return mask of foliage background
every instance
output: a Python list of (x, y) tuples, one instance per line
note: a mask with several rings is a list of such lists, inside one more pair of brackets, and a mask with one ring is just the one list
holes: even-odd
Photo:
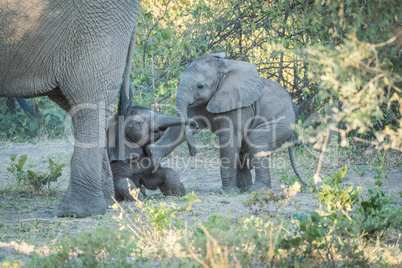
[[(336, 1), (326, 0), (319, 1), (311, 0), (304, 1), (288, 0), (279, 1), (235, 0), (220, 1), (216, 0), (179, 0), (175, 1), (159, 0), (143, 0), (137, 26), (137, 40), (131, 77), (131, 86), (137, 104), (148, 106), (165, 113), (174, 114), (174, 100), (180, 75), (189, 63), (202, 54), (225, 51), (229, 59), (244, 60), (255, 64), (261, 76), (279, 82), (289, 91), (297, 108), (300, 127), (312, 142), (324, 143), (329, 130), (338, 131), (343, 139), (342, 145), (347, 146), (351, 140), (369, 142), (379, 149), (388, 148), (402, 150), (401, 107), (401, 45), (402, 41), (401, 20), (401, 7), (396, 0), (383, 0), (379, 1), (359, 0)], [(40, 119), (29, 119), (19, 109), (13, 114), (3, 97), (0, 102), (1, 139), (32, 138), (41, 134), (50, 138), (63, 136), (65, 113), (46, 98), (39, 98), (28, 101), (43, 115)]]

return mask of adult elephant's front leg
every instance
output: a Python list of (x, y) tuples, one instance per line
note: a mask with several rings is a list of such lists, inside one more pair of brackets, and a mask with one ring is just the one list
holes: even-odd
[(74, 151), (71, 162), (71, 174), (68, 188), (66, 193), (57, 210), (57, 216), (85, 217), (90, 215), (99, 214), (105, 214), (107, 206), (103, 189), (102, 172), (104, 172), (103, 165), (104, 160), (106, 132), (106, 126), (100, 124), (106, 124), (105, 115), (100, 114), (97, 105), (91, 104), (74, 106), (70, 112), (74, 127)]
[(114, 188), (113, 177), (109, 159), (108, 155), (107, 150), (108, 149), (104, 148), (103, 157), (103, 159), (102, 168), (103, 166), (101, 178), (102, 176), (102, 189), (106, 203), (106, 207), (113, 205), (114, 203), (114, 198), (113, 200), (114, 194)]

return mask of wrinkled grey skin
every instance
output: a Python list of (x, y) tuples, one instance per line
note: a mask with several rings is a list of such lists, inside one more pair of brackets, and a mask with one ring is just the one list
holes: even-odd
[[(227, 192), (238, 192), (242, 190), (257, 190), (271, 188), (271, 180), (268, 162), (268, 156), (285, 142), (292, 141), (294, 132), (291, 128), (291, 124), (295, 123), (295, 114), (291, 98), (285, 89), (277, 83), (267, 79), (260, 78), (254, 66), (248, 62), (229, 60), (225, 59), (225, 52), (200, 57), (190, 64), (181, 77), (176, 97), (176, 111), (185, 118), (189, 117), (195, 119), (199, 125), (200, 129), (208, 128), (219, 137), (221, 165), (222, 191)], [(180, 133), (184, 128), (174, 127), (167, 131), (163, 138), (154, 145), (147, 147), (147, 155), (158, 161), (186, 139)], [(292, 148), (288, 147), (293, 169), (299, 177), (294, 165)], [(256, 176), (254, 186), (252, 182), (250, 168), (255, 168)], [(250, 165), (245, 165), (248, 158)], [(187, 140), (191, 142), (191, 136)]]
[(124, 133), (119, 140), (125, 142), (124, 149), (125, 155), (125, 159), (118, 157), (115, 142), (116, 115), (110, 120), (107, 138), (108, 136), (108, 151), (112, 169), (115, 192), (115, 197), (117, 201), (133, 201), (134, 197), (130, 192), (130, 190), (144, 186), (146, 189), (155, 190), (159, 188), (165, 196), (174, 195), (185, 195), (185, 189), (183, 185), (180, 181), (180, 177), (177, 172), (169, 168), (155, 167), (149, 157), (145, 156), (143, 149), (148, 145), (160, 139), (168, 127), (184, 125), (189, 125), (193, 127), (198, 127), (195, 121), (191, 119), (184, 121), (179, 117), (163, 116), (148, 109), (140, 106), (131, 106), (128, 110), (128, 114), (124, 125), (118, 133)]
[(114, 191), (110, 166), (106, 148), (106, 130), (111, 105), (115, 103), (118, 90), (122, 82), (123, 72), (129, 55), (130, 39), (134, 36), (140, 0), (40, 0), (0, 0), (0, 96), (28, 98), (42, 96), (47, 96), (71, 114), (73, 123), (75, 143), (71, 164), (71, 174), (68, 189), (56, 212), (57, 216), (67, 216), (84, 217), (94, 214), (105, 214), (108, 205), (113, 204)]

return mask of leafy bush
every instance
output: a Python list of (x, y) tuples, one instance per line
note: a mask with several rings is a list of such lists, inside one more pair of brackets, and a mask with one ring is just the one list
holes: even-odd
[(20, 109), (11, 112), (6, 103), (8, 98), (0, 98), (0, 138), (3, 140), (9, 139), (13, 137), (20, 136), (30, 136), (34, 134), (36, 126), (35, 122), (31, 121), (27, 115)]
[[(401, 112), (402, 97), (401, 92), (402, 78), (401, 74), (402, 66), (400, 59), (400, 40), (402, 32), (400, 28), (400, 16), (402, 9), (394, 0), (368, 1), (351, 0), (346, 3), (339, 1), (327, 1), (322, 5), (318, 4), (314, 5), (312, 14), (319, 22), (320, 27), (319, 31), (326, 34), (325, 41), (315, 46), (311, 46), (307, 49), (311, 63), (316, 66), (314, 73), (320, 88), (318, 99), (323, 103), (329, 103), (333, 105), (326, 119), (321, 121), (332, 130), (340, 132), (343, 146), (347, 146), (349, 142), (347, 136), (358, 142), (364, 142), (374, 145), (377, 149), (390, 148), (402, 151)], [(382, 11), (383, 16), (377, 16), (378, 10)], [(322, 131), (318, 136), (323, 136)]]
[(352, 210), (352, 206), (359, 201), (360, 193), (361, 189), (359, 187), (354, 189), (353, 185), (342, 189), (340, 184), (343, 178), (347, 171), (347, 167), (345, 166), (336, 174), (330, 177), (324, 178), (323, 185), (316, 196), (320, 201), (321, 205), (325, 204), (327, 208), (326, 210), (321, 210), (321, 214), (327, 216), (333, 217), (337, 215), (342, 215), (346, 217), (351, 220), (348, 212)]
[(8, 98), (0, 97), (0, 140), (10, 140), (23, 141), (35, 137), (44, 136), (47, 138), (61, 138), (64, 133), (65, 119), (67, 113), (47, 98), (45, 97), (36, 98), (27, 100), (28, 104), (34, 107), (34, 109), (39, 115), (39, 117), (30, 117), (24, 112), (20, 106), (15, 104), (14, 98)]
[[(22, 267), (27, 263), (23, 261), (22, 260), (14, 258), (7, 259), (9, 260), (0, 263), (0, 267), (3, 268), (17, 268)], [(1, 259), (0, 257), (0, 261), (2, 261)]]
[(362, 228), (369, 234), (373, 234), (377, 232), (385, 230), (389, 228), (393, 228), (398, 230), (402, 230), (402, 208), (396, 206), (396, 200), (389, 195), (385, 194), (381, 189), (382, 183), (379, 179), (375, 182), (375, 186), (368, 189), (368, 198), (364, 198), (357, 209), (363, 216), (362, 223)]
[(311, 23), (312, 18), (304, 19), (311, 8), (302, 2), (286, 1), (279, 3), (271, 3), (254, 0), (240, 1), (236, 0), (224, 1), (211, 0), (205, 1), (157, 1), (141, 1), (141, 16), (139, 16), (137, 30), (137, 44), (134, 56), (132, 77), (135, 90), (135, 96), (137, 103), (147, 105), (155, 103), (157, 109), (166, 104), (173, 105), (176, 91), (176, 85), (181, 74), (188, 64), (196, 58), (204, 54), (226, 51), (230, 59), (244, 60), (256, 64), (261, 76), (279, 82), (292, 92), (295, 102), (299, 105), (310, 97), (316, 94), (315, 86), (308, 77), (309, 64), (305, 62), (306, 54), (301, 49), (312, 43), (319, 42), (318, 35), (315, 31), (316, 25)]
[(10, 157), (10, 166), (6, 169), (16, 178), (19, 185), (28, 186), (32, 187), (35, 192), (41, 192), (42, 187), (47, 184), (49, 188), (51, 182), (55, 182), (62, 174), (62, 169), (67, 165), (63, 164), (59, 164), (55, 162), (50, 158), (48, 160), (48, 172), (42, 172), (30, 170), (23, 170), (25, 164), (27, 159), (27, 155), (23, 155), (17, 160), (17, 154), (11, 154)]
[(293, 219), (297, 222), (297, 227), (292, 234), (284, 238), (280, 242), (281, 248), (288, 250), (291, 262), (296, 264), (301, 262), (305, 258), (312, 257), (315, 253), (327, 261), (330, 266), (335, 266), (336, 255), (340, 255), (347, 265), (349, 261), (356, 265), (365, 265), (367, 261), (356, 240), (359, 238), (359, 232), (349, 213), (354, 205), (359, 201), (360, 193), (360, 189), (352, 186), (342, 188), (340, 184), (347, 170), (346, 166), (336, 174), (323, 180), (323, 184), (316, 196), (320, 201), (321, 206), (325, 205), (326, 209), (320, 209), (313, 212), (309, 216), (305, 214), (294, 214)]
[[(150, 200), (144, 203), (136, 198), (140, 189), (134, 189), (131, 193), (136, 201), (135, 205), (139, 211), (146, 217), (142, 220), (139, 214), (135, 219), (136, 222), (141, 221), (141, 224), (145, 222), (151, 226), (146, 227), (147, 229), (151, 227), (158, 231), (163, 231), (171, 227), (171, 224), (175, 217), (175, 214), (180, 211), (190, 211), (193, 203), (201, 200), (196, 199), (196, 195), (193, 193), (186, 195), (182, 198), (188, 201), (183, 205), (178, 207), (174, 205), (169, 205), (165, 203), (161, 203), (160, 205), (155, 207)], [(135, 224), (128, 216), (125, 210), (116, 202), (112, 207), (113, 209), (121, 211), (121, 216), (124, 214), (129, 221), (130, 224)]]
[(325, 209), (320, 209), (313, 212), (309, 215), (303, 214), (296, 214), (292, 216), (297, 225), (292, 234), (285, 237), (280, 241), (280, 248), (288, 250), (291, 259), (291, 263), (295, 264), (299, 263), (305, 259), (318, 254), (321, 258), (326, 259), (329, 265), (335, 266), (336, 255), (340, 255), (345, 265), (361, 265), (366, 266), (368, 261), (364, 254), (362, 245), (366, 242), (361, 239), (363, 234), (372, 234), (377, 231), (383, 231), (389, 228), (401, 230), (402, 222), (402, 209), (391, 206), (396, 202), (390, 197), (385, 195), (380, 188), (382, 183), (377, 180), (375, 187), (368, 190), (368, 199), (363, 196), (360, 188), (354, 188), (353, 186), (341, 187), (342, 180), (347, 170), (346, 166), (336, 174), (323, 180), (323, 185), (318, 191), (317, 197), (320, 201), (321, 205), (325, 205)]

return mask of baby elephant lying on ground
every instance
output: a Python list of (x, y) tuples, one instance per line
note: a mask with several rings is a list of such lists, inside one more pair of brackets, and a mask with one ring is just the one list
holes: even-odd
[[(110, 120), (107, 134), (108, 144), (108, 154), (113, 176), (115, 192), (115, 197), (117, 201), (133, 201), (134, 198), (130, 192), (132, 189), (145, 187), (146, 189), (153, 190), (159, 188), (165, 196), (172, 195), (185, 195), (185, 189), (177, 172), (169, 168), (155, 167), (150, 158), (145, 155), (143, 149), (147, 145), (157, 141), (168, 127), (182, 125), (186, 124), (192, 127), (197, 127), (197, 123), (193, 120), (182, 121), (179, 117), (163, 116), (147, 108), (139, 106), (131, 106), (128, 110), (127, 118), (118, 124), (121, 130), (116, 132), (116, 115)], [(138, 194), (140, 198), (144, 192)], [(116, 140), (116, 133), (119, 134)]]

